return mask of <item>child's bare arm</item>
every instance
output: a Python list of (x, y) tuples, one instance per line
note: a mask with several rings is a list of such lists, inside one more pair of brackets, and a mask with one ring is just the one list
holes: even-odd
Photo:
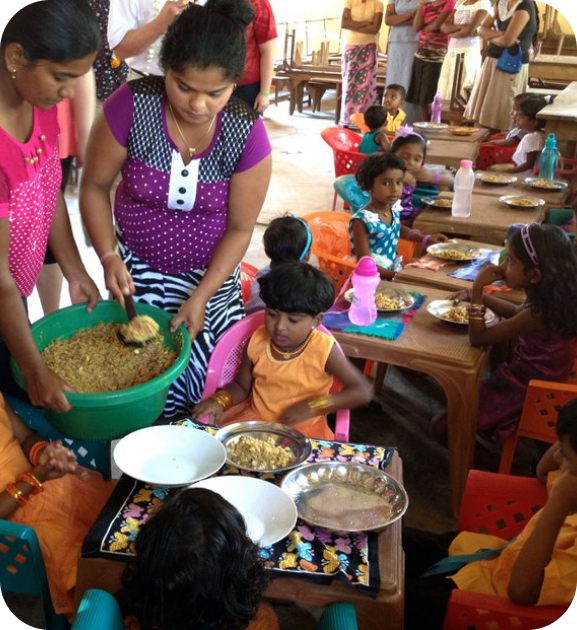
[(514, 137), (509, 138), (494, 140), (489, 141), (489, 143), (494, 145), (501, 146), (516, 146), (518, 145), (520, 141), (518, 137), (512, 136)]
[(520, 551), (512, 570), (508, 590), (508, 595), (513, 602), (524, 605), (532, 605), (538, 602), (544, 578), (545, 569), (551, 560), (556, 540), (560, 530), (567, 515), (577, 510), (577, 476), (566, 471), (558, 480), (553, 487), (548, 500), (531, 534)]
[(541, 458), (536, 469), (536, 476), (544, 483), (546, 482), (549, 472), (559, 469), (559, 464), (556, 458), (556, 455), (560, 448), (560, 443), (556, 441), (545, 453)]
[(507, 172), (514, 173), (520, 173), (525, 171), (532, 170), (539, 155), (541, 151), (533, 151), (528, 153), (525, 162), (507, 170)]

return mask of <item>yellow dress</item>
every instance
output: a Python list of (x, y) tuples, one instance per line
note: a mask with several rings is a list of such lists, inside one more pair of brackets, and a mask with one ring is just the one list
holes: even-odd
[[(270, 338), (263, 325), (254, 332), (248, 344), (247, 351), (248, 357), (252, 365), (253, 383), (252, 393), (246, 401), (237, 405), (224, 414), (221, 424), (224, 425), (239, 421), (260, 420), (279, 422), (282, 414), (287, 408), (299, 402), (327, 394), (330, 390), (333, 378), (325, 370), (327, 360), (335, 342), (332, 337), (318, 330), (312, 331), (310, 340), (305, 350), (299, 355), (288, 361), (277, 360), (272, 354), (270, 347)], [(309, 437), (325, 440), (331, 440), (335, 437), (327, 424), (325, 416), (320, 415), (294, 427)]]
[[(72, 590), (76, 582), (77, 561), (84, 538), (108, 499), (114, 486), (114, 482), (105, 482), (99, 473), (81, 468), (74, 474), (69, 474), (59, 479), (44, 482), (44, 493), (30, 496), (29, 502), (12, 513), (8, 520), (32, 527), (38, 536), (47, 572), (52, 601), (57, 614), (68, 614), (74, 611)], [(3, 398), (0, 393), (0, 491), (4, 491), (8, 484), (15, 481), (18, 476), (32, 468), (13, 433), (12, 425), (5, 409)]]
[[(556, 541), (551, 560), (545, 569), (542, 588), (537, 605), (567, 605), (574, 599), (577, 582), (577, 514), (571, 514), (566, 517)], [(507, 590), (511, 572), (520, 550), (533, 530), (542, 512), (541, 510), (535, 514), (515, 540), (496, 558), (473, 562), (463, 567), (452, 578), (460, 589), (468, 591), (507, 597)], [(495, 536), (463, 532), (456, 537), (449, 550), (449, 556), (472, 553), (480, 549), (500, 549), (508, 542)], [(560, 476), (559, 470), (549, 474), (548, 483), (549, 487)]]

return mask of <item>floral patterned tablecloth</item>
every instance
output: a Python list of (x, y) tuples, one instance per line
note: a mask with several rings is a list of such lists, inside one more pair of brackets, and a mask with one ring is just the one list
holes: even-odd
[[(284, 539), (273, 545), (261, 548), (261, 554), (266, 567), (279, 576), (288, 574), (328, 581), (339, 577), (368, 593), (376, 595), (380, 585), (378, 561), (378, 535), (374, 533), (340, 533), (309, 525), (299, 518), (294, 530)], [(104, 557), (127, 561), (134, 555), (134, 542), (141, 524), (152, 514), (159, 509), (167, 498), (180, 489), (151, 486), (123, 474), (111, 497), (84, 542), (81, 556), (90, 558)], [(312, 452), (308, 462), (336, 461), (361, 463), (385, 470), (394, 452), (394, 448), (358, 444), (311, 440)], [(194, 423), (190, 420), (183, 420), (178, 423), (213, 433), (217, 431), (213, 426)], [(223, 475), (251, 474), (225, 465), (218, 474)], [(278, 484), (283, 476), (272, 473), (253, 475)]]

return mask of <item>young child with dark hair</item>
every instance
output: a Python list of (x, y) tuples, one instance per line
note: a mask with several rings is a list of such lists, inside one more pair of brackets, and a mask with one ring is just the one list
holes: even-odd
[(303, 219), (286, 214), (284, 216), (273, 219), (265, 231), (263, 237), (264, 250), (270, 261), (270, 265), (261, 269), (256, 275), (251, 288), (250, 298), (245, 306), (246, 313), (250, 314), (259, 310), (263, 310), (265, 306), (260, 296), (260, 287), (257, 279), (269, 273), (272, 268), (281, 264), (300, 260), (308, 261), (311, 254), (312, 234), (308, 225)]
[(406, 118), (406, 114), (402, 108), (405, 104), (406, 90), (402, 85), (396, 84), (390, 84), (385, 87), (383, 98), (383, 105), (387, 112), (387, 118), (384, 127), (384, 131), (391, 132), (396, 132), (403, 123)]
[(370, 154), (388, 150), (389, 144), (387, 137), (383, 130), (388, 114), (386, 109), (380, 105), (373, 105), (366, 110), (364, 116), (364, 124), (368, 127), (368, 131), (363, 134), (359, 148), (359, 153)]
[(353, 250), (358, 259), (364, 256), (371, 256), (376, 262), (382, 279), (392, 279), (395, 275), (393, 264), (395, 260), (398, 241), (400, 237), (421, 243), (424, 250), (431, 244), (448, 240), (443, 234), (423, 235), (419, 230), (411, 229), (401, 224), (400, 220), (402, 208), (400, 203), (406, 170), (405, 162), (391, 153), (370, 155), (361, 164), (356, 174), (356, 180), (361, 189), (369, 193), (370, 197), (368, 203), (352, 215), (349, 225), (349, 231)]
[[(508, 597), (515, 603), (523, 605), (569, 605), (575, 596), (575, 568), (577, 564), (577, 399), (568, 403), (560, 409), (556, 428), (558, 440), (544, 455), (537, 468), (538, 477), (548, 485), (549, 496), (545, 506), (538, 511), (514, 540), (506, 541), (495, 536), (470, 532), (435, 534), (405, 528), (403, 539), (406, 561), (405, 627), (409, 630), (420, 630), (424, 628), (441, 628), (448, 599), (453, 588), (484, 594)], [(423, 575), (434, 564), (445, 557), (472, 553), (486, 549), (502, 550), (497, 556), (467, 563), (447, 580), (447, 574)]]
[[(192, 412), (193, 419), (211, 413), (214, 423), (220, 426), (234, 422), (257, 419), (286, 424), (313, 438), (331, 440), (334, 436), (326, 421), (325, 414), (342, 409), (358, 407), (369, 403), (372, 396), (370, 384), (364, 377), (346, 358), (331, 335), (317, 329), (325, 312), (333, 305), (335, 288), (324, 273), (304, 262), (294, 262), (276, 266), (267, 274), (259, 279), (260, 295), (266, 306), (264, 325), (253, 333), (244, 351), (237, 377), (233, 382), (213, 396), (196, 405)], [(342, 391), (329, 395), (334, 377), (342, 384)]]
[(546, 102), (544, 98), (539, 96), (530, 96), (520, 103), (516, 119), (517, 126), (526, 133), (519, 143), (512, 157), (514, 164), (496, 164), (489, 167), (489, 170), (505, 171), (512, 173), (517, 173), (533, 169), (536, 162), (539, 157), (545, 142), (544, 130), (545, 120), (537, 118), (538, 112), (546, 106)]
[(186, 488), (171, 498), (141, 527), (135, 542), (136, 559), (125, 568), (122, 577), (122, 589), (116, 594), (127, 630), (252, 630), (279, 630), (274, 610), (261, 604), (261, 595), (268, 581), (258, 547), (247, 535), (244, 519), (235, 507), (218, 494), (210, 490), (198, 488)]
[(531, 96), (531, 94), (525, 92), (517, 95), (513, 98), (511, 108), (511, 119), (513, 127), (506, 135), (505, 139), (498, 139), (489, 141), (489, 144), (492, 144), (500, 146), (517, 146), (526, 134), (528, 133), (518, 126), (517, 119), (521, 104)]

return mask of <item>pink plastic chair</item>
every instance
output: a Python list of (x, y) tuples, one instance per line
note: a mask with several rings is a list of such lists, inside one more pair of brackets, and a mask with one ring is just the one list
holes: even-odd
[[(262, 310), (246, 317), (232, 326), (221, 338), (217, 344), (209, 360), (205, 387), (202, 398), (205, 399), (234, 380), (240, 365), (244, 348), (254, 331), (263, 324), (265, 315)], [(335, 441), (349, 442), (350, 411), (348, 409), (336, 411)], [(335, 381), (332, 391), (340, 391), (341, 385)], [(317, 328), (327, 334), (332, 336), (330, 332), (322, 325)], [(208, 422), (208, 416), (199, 419), (203, 422)]]

